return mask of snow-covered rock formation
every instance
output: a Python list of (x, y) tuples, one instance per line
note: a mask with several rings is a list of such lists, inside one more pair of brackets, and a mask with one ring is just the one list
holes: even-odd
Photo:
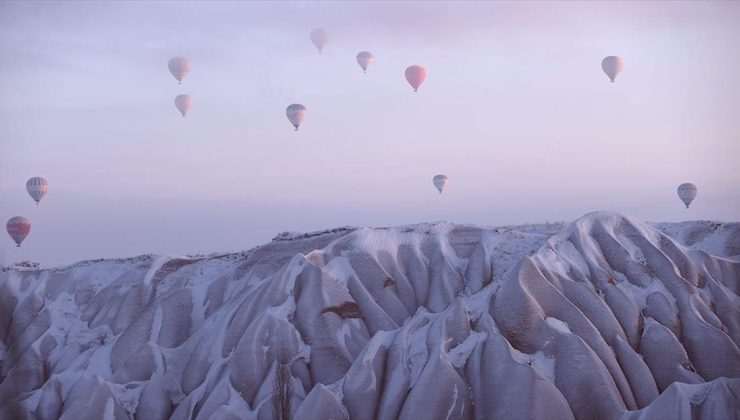
[[(243, 253), (197, 258), (144, 256), (132, 259), (85, 262), (58, 269), (4, 269), (0, 274), (0, 418), (77, 419), (269, 419), (277, 416), (277, 394), (295, 419), (449, 419), (732, 418), (738, 414), (740, 390), (740, 223), (645, 224), (615, 213), (599, 212), (584, 216), (574, 223), (491, 228), (443, 224), (426, 224), (396, 228), (345, 228), (305, 235), (283, 234), (268, 244)], [(288, 380), (275, 383), (287, 365)]]

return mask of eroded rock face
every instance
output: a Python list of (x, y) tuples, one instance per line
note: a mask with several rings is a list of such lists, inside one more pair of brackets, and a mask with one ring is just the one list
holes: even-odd
[(273, 402), (279, 365), (289, 364), (290, 413), (298, 419), (387, 419), (590, 418), (684, 416), (686, 403), (701, 417), (733, 412), (740, 374), (740, 260), (737, 249), (740, 225), (699, 222), (649, 225), (612, 212), (589, 213), (574, 223), (496, 228), (430, 224), (388, 229), (342, 229), (306, 235), (281, 235), (269, 244), (244, 253), (194, 259), (152, 257), (82, 263), (61, 269), (0, 272), (0, 418), (270, 419), (276, 415)]

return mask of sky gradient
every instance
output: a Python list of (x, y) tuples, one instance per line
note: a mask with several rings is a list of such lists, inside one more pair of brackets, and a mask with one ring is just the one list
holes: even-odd
[[(740, 3), (730, 2), (469, 2), (350, 3), (272, 2), (2, 2), (0, 14), (0, 217), (26, 216), (34, 227), (19, 250), (5, 233), (0, 241), (0, 265), (29, 258), (50, 266), (86, 259), (156, 253), (182, 254), (246, 249), (268, 241), (278, 232), (314, 230), (344, 225), (384, 226), (433, 221), (498, 225), (573, 219), (593, 210), (616, 210), (650, 221), (740, 220)], [(193, 69), (180, 87), (166, 69), (170, 56), (190, 56)], [(37, 208), (25, 190), (25, 181), (34, 175), (47, 178), (51, 190)], [(625, 69), (613, 85), (601, 71), (600, 60), (609, 54), (624, 57)], [(429, 77), (416, 95), (404, 80), (404, 69), (413, 63), (425, 66)], [(285, 106), (295, 102), (306, 104), (309, 118), (296, 133), (285, 117)], [(691, 209), (685, 211), (675, 192), (681, 182), (697, 183), (700, 192)], [(308, 39), (312, 28), (326, 27), (331, 41), (320, 55)], [(192, 94), (194, 104), (187, 118), (181, 118), (172, 101), (180, 93)], [(375, 54), (375, 64), (364, 75), (354, 59), (362, 49)], [(449, 186), (440, 197), (430, 181), (438, 173), (449, 175)]]

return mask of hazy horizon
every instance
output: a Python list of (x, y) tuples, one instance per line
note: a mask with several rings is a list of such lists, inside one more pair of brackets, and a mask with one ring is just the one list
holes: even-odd
[[(18, 214), (30, 218), (34, 228), (19, 249), (5, 233), (0, 243), (0, 265), (28, 259), (52, 266), (88, 259), (156, 253), (178, 254), (244, 250), (265, 242), (281, 231), (307, 231), (346, 225), (387, 226), (434, 221), (496, 225), (572, 220), (593, 210), (615, 210), (649, 221), (711, 220), (738, 221), (740, 214), (740, 120), (737, 116), (740, 99), (740, 4), (727, 2), (471, 3), (153, 2), (5, 2), (0, 4), (0, 210), (3, 223)], [(193, 69), (180, 87), (166, 69), (169, 57), (184, 54), (192, 59)], [(34, 175), (47, 178), (51, 190), (38, 207), (25, 191), (25, 181)], [(606, 55), (622, 55), (626, 67), (615, 83), (609, 83), (599, 64)], [(412, 64), (424, 65), (430, 74), (418, 93), (412, 93), (402, 74)], [(285, 118), (285, 107), (294, 101), (307, 105), (309, 117), (297, 133)], [(688, 211), (675, 194), (682, 182), (697, 183), (700, 193)], [(314, 27), (326, 27), (331, 41), (320, 55), (308, 36)], [(180, 93), (192, 94), (194, 105), (187, 118), (182, 118), (171, 101)], [(376, 62), (364, 75), (354, 59), (361, 50), (372, 51)], [(438, 195), (430, 180), (440, 172), (451, 178), (444, 194)]]

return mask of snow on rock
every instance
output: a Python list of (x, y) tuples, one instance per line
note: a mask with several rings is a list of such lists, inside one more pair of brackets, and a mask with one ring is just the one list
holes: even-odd
[(277, 372), (289, 372), (291, 416), (298, 419), (358, 419), (619, 418), (730, 418), (737, 414), (740, 374), (740, 223), (687, 222), (647, 224), (616, 213), (597, 211), (569, 224), (547, 224), (491, 228), (433, 222), (397, 228), (341, 228), (303, 234), (281, 233), (272, 242), (245, 252), (195, 257), (145, 256), (129, 259), (89, 261), (54, 269), (15, 266), (0, 268), (0, 418), (77, 419), (273, 419)]
[(677, 382), (671, 385), (649, 406), (641, 410), (625, 413), (620, 420), (631, 420), (666, 419), (679, 420), (710, 419), (737, 419), (740, 415), (740, 378), (720, 378), (707, 383), (694, 385)]
[(330, 391), (322, 384), (318, 383), (303, 401), (296, 412), (295, 419), (298, 420), (323, 419), (330, 420), (343, 420), (349, 417), (343, 406), (334, 394)]

